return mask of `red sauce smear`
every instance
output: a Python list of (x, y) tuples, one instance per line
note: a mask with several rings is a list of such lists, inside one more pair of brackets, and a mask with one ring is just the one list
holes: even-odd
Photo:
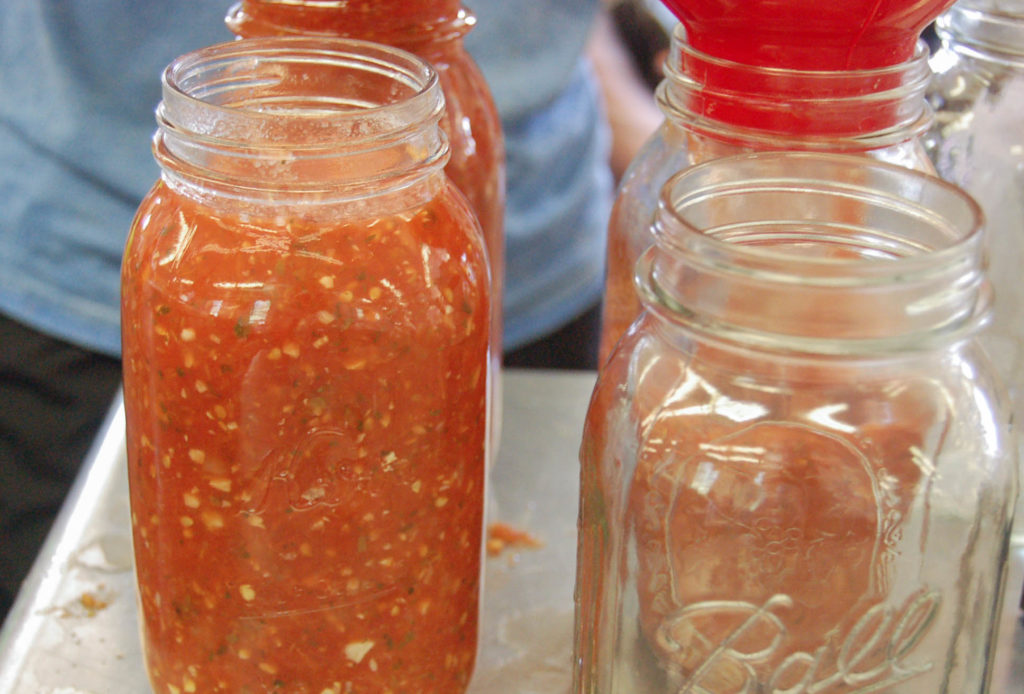
[(502, 522), (494, 522), (488, 526), (487, 552), (490, 557), (499, 556), (508, 548), (521, 548), (536, 549), (543, 546), (543, 542), (527, 531), (519, 529)]

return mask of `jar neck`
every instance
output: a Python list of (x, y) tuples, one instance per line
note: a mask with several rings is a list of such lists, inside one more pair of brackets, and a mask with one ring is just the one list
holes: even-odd
[(930, 77), (927, 47), (921, 42), (912, 60), (890, 67), (864, 70), (815, 71), (753, 66), (717, 58), (699, 51), (688, 43), (681, 25), (675, 31), (665, 67), (666, 76), (658, 89), (658, 101), (667, 118), (685, 127), (727, 141), (745, 142), (759, 149), (786, 149), (785, 143), (800, 141), (836, 150), (887, 146), (916, 138), (929, 127), (932, 115), (924, 97)]
[(184, 55), (164, 70), (163, 97), (157, 111), (158, 129), (154, 137), (154, 153), (169, 184), (255, 203), (265, 201), (325, 204), (368, 199), (409, 188), (441, 174), (448, 157), (448, 145), (439, 124), (444, 103), (437, 76), (427, 63), (404, 51), (357, 40), (293, 38), (247, 39), (217, 45)]
[(974, 60), (1020, 69), (1024, 69), (1024, 0), (962, 0), (936, 20), (935, 28), (943, 47)]
[(238, 36), (247, 37), (281, 35), (318, 35), (368, 40), (411, 50), (424, 44), (443, 43), (459, 40), (476, 24), (475, 16), (461, 6), (461, 0), (240, 0), (229, 9), (226, 20), (229, 29)]
[(759, 349), (822, 355), (889, 355), (945, 346), (971, 337), (988, 319), (991, 303), (977, 203), (957, 188), (936, 178), (862, 157), (799, 153), (762, 153), (726, 158), (693, 167), (673, 177), (663, 189), (653, 231), (657, 241), (638, 265), (636, 283), (648, 309), (673, 324), (707, 338)]

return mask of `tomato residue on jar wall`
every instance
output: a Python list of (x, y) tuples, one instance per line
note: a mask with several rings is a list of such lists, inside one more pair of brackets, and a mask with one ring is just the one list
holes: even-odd
[(136, 558), (148, 669), (160, 692), (456, 692), (464, 690), (474, 667), (482, 540), (488, 320), (485, 259), (468, 209), (445, 193), (405, 212), (326, 224), (307, 220), (222, 214), (159, 183), (140, 207), (123, 265), (125, 399)]

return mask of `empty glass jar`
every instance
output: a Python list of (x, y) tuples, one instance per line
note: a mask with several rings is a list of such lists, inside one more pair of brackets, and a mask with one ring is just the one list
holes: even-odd
[(863, 157), (800, 153), (763, 153), (726, 158), (689, 168), (663, 188), (653, 232), (656, 244), (641, 257), (635, 277), (645, 310), (603, 366), (587, 416), (583, 441), (574, 692), (582, 694), (720, 694), (786, 692), (980, 693), (984, 690), (998, 614), (1016, 482), (1005, 397), (974, 337), (991, 313), (979, 209), (961, 190), (934, 177)]
[[(1019, 432), (1024, 419), (1024, 285), (1019, 274), (1024, 263), (1024, 0), (963, 0), (935, 22), (941, 45), (930, 61), (935, 76), (927, 93), (936, 113), (934, 125), (925, 139), (939, 175), (968, 190), (982, 204), (991, 252), (990, 272), (996, 295), (993, 324), (982, 340), (1009, 388), (1018, 430), (1018, 439), (1024, 457), (1024, 438)], [(1024, 544), (1024, 504), (1018, 506), (1015, 540)]]

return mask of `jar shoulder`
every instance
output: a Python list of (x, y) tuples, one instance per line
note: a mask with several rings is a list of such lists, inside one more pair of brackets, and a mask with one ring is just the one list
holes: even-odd
[(251, 209), (234, 205), (225, 211), (212, 202), (197, 201), (159, 182), (142, 202), (131, 229), (122, 272), (124, 301), (149, 291), (163, 292), (186, 301), (238, 307), (266, 303), (315, 314), (313, 302), (323, 300), (322, 310), (338, 313), (337, 305), (358, 304), (360, 300), (388, 306), (392, 320), (397, 312), (412, 315), (421, 310), (439, 311), (456, 296), (475, 311), (488, 292), (488, 267), (481, 230), (466, 200), (444, 177), (432, 197), (395, 209), (349, 207), (329, 213), (315, 205)]
[(691, 343), (685, 351), (665, 344), (655, 333), (648, 315), (636, 323), (602, 369), (588, 417), (589, 425), (607, 431), (605, 443), (610, 450), (618, 447), (615, 437), (641, 442), (653, 439), (674, 441), (675, 450), (696, 451), (709, 442), (754, 427), (777, 426), (786, 431), (796, 427), (841, 440), (874, 455), (881, 455), (877, 442), (887, 440), (937, 456), (972, 454), (978, 466), (1002, 465), (1010, 449), (1007, 399), (985, 356), (973, 343), (950, 353), (886, 362), (841, 363), (808, 360), (801, 364), (789, 358), (773, 362), (763, 354), (759, 365), (741, 356)]

